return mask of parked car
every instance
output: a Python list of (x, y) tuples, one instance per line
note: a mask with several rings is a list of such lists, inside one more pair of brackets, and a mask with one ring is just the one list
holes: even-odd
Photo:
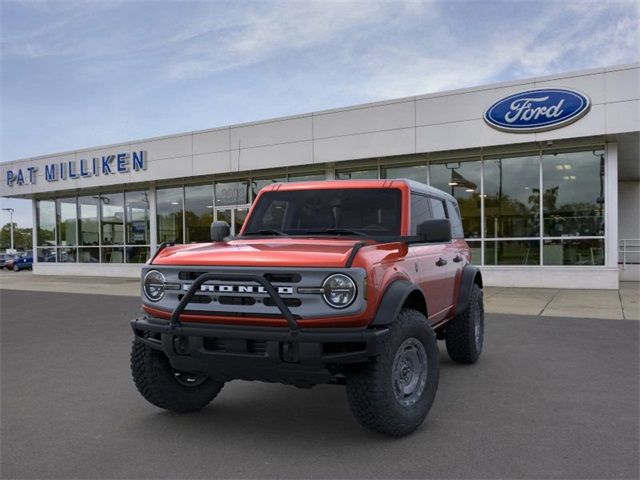
[(438, 388), (439, 366), (437, 339), (444, 341), (451, 360), (465, 364), (476, 363), (482, 351), (484, 331), (482, 280), (480, 270), (471, 263), (471, 251), (464, 239), (457, 199), (442, 191), (410, 180), (374, 180), (274, 184), (261, 190), (238, 237), (229, 238), (230, 226), (224, 222), (212, 223), (212, 243), (192, 245), (161, 245), (155, 256), (142, 268), (142, 316), (130, 322), (135, 336), (131, 356), (132, 375), (139, 392), (153, 405), (172, 411), (189, 412), (203, 408), (218, 395), (226, 382), (236, 379), (278, 382), (306, 388), (325, 383), (344, 385), (353, 415), (365, 427), (392, 436), (407, 435), (419, 427), (430, 409)]
[(6, 254), (1, 254), (0, 261), (0, 268), (9, 270), (13, 268), (13, 264), (16, 257), (16, 255), (11, 253), (4, 253)]
[(33, 263), (33, 255), (30, 251), (24, 253), (15, 259), (12, 266), (13, 271), (16, 272), (23, 270), (28, 270), (32, 269)]

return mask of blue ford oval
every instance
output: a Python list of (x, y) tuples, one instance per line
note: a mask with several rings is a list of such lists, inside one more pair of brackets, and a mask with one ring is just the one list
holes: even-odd
[(485, 111), (484, 119), (492, 127), (503, 131), (528, 133), (559, 128), (579, 119), (587, 113), (591, 103), (589, 97), (582, 93), (575, 90), (554, 88), (556, 89), (535, 89), (522, 92), (500, 99)]

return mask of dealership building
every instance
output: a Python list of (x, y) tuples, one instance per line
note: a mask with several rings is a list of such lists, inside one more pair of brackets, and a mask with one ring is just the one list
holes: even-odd
[(617, 288), (620, 280), (640, 280), (640, 63), (555, 75), (384, 101), (292, 116), (72, 151), (1, 163), (0, 196), (32, 199), (34, 272), (40, 274), (119, 276), (138, 276), (141, 266), (161, 242), (209, 242), (211, 221), (226, 220), (237, 234), (259, 189), (271, 183), (332, 179), (409, 178), (440, 188), (457, 198), (464, 221), (464, 233), (487, 285), (574, 288)]

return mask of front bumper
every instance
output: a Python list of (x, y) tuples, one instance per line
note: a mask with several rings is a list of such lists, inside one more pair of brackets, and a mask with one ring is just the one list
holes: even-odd
[(340, 381), (341, 365), (365, 362), (378, 354), (380, 343), (388, 333), (388, 329), (354, 328), (301, 328), (295, 329), (276, 327), (236, 326), (215, 324), (175, 323), (157, 319), (145, 315), (131, 321), (136, 340), (165, 353), (174, 369), (192, 373), (204, 373), (217, 380), (226, 381), (234, 379), (257, 380), (306, 386)]

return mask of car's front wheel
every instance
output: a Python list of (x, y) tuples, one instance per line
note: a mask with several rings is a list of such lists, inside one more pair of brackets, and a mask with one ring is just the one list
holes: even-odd
[(16, 264), (13, 265), (13, 270), (14, 272), (18, 272), (20, 270), (18, 265)]
[(200, 410), (210, 403), (218, 394), (224, 386), (224, 382), (217, 382), (202, 374), (183, 372), (178, 371), (172, 368), (168, 359), (165, 354), (141, 342), (134, 340), (131, 355), (131, 369), (134, 382), (138, 390), (146, 400), (156, 406), (170, 411), (184, 413)]
[(355, 368), (347, 374), (346, 381), (348, 399), (353, 414), (362, 425), (373, 430), (392, 436), (404, 436), (416, 430), (423, 422), (434, 400), (439, 380), (439, 364), (437, 344), (435, 334), (422, 313), (411, 309), (403, 309), (392, 324), (378, 356), (369, 363)]

